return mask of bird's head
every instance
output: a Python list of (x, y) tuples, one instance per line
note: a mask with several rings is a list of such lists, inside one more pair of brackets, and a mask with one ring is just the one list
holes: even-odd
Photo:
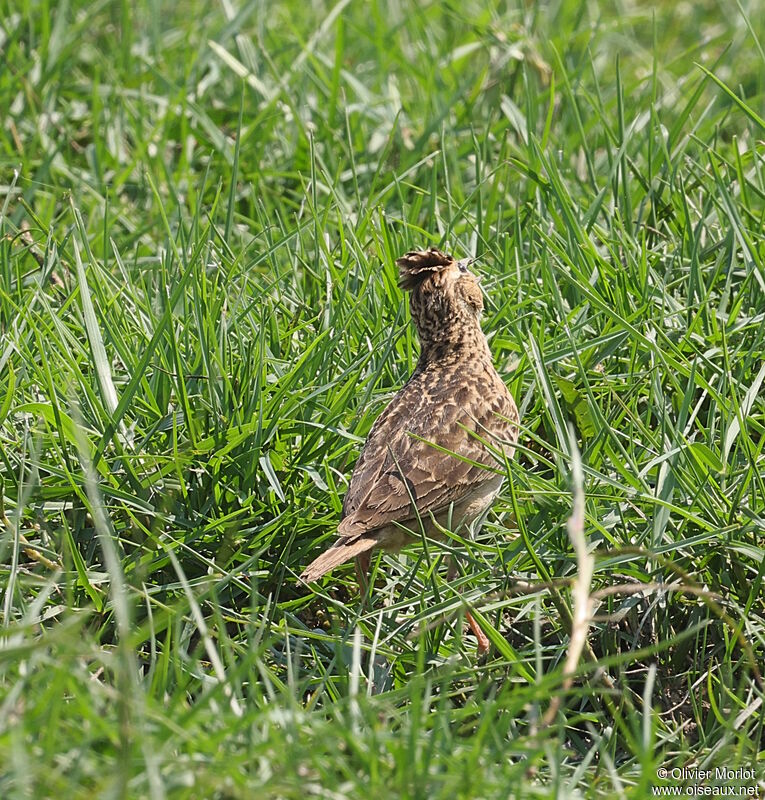
[(420, 251), (408, 252), (396, 261), (399, 271), (399, 287), (411, 292), (410, 301), (411, 312), (422, 338), (423, 332), (444, 333), (446, 328), (478, 322), (484, 306), (478, 277), (469, 270), (471, 259), (459, 260), (434, 248)]

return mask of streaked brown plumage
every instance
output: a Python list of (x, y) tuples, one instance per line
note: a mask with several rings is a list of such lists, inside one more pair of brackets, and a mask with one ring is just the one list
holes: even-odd
[(490, 350), (479, 323), (484, 301), (475, 275), (467, 270), (467, 265), (433, 248), (409, 253), (397, 260), (400, 287), (410, 292), (410, 311), (420, 339), (421, 353), (414, 373), (373, 424), (355, 468), (345, 497), (337, 541), (305, 569), (300, 579), (313, 582), (338, 565), (357, 556), (367, 563), (371, 551), (378, 547), (393, 552), (419, 537), (422, 523), (426, 535), (440, 539), (437, 523), (456, 532), (465, 528), (474, 533), (501, 487), (503, 471), (491, 449), (511, 457), (518, 434), (518, 411), (513, 398), (493, 366)]

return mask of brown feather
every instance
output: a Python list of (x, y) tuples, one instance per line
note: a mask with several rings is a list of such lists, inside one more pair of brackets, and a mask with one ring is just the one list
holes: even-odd
[[(396, 521), (405, 523), (417, 519), (410, 502), (414, 498), (420, 515), (441, 510), (452, 503), (457, 503), (478, 484), (493, 478), (496, 461), (481, 440), (488, 440), (497, 448), (512, 437), (512, 425), (501, 417), (514, 414), (510, 399), (495, 410), (479, 396), (496, 388), (486, 377), (468, 370), (454, 375), (451, 381), (446, 375), (440, 388), (448, 399), (437, 405), (427, 390), (431, 375), (426, 371), (415, 375), (388, 407), (400, 413), (383, 412), (371, 430), (364, 448), (364, 456), (355, 469), (344, 502), (344, 517), (338, 533), (355, 536)], [(470, 379), (476, 387), (478, 396), (468, 408), (460, 407), (453, 399), (459, 390), (453, 385)]]
[(352, 559), (374, 548), (378, 543), (376, 539), (371, 537), (364, 537), (350, 542), (343, 539), (337, 540), (332, 547), (323, 553), (307, 566), (301, 575), (299, 580), (309, 583), (317, 580), (335, 567)]
[(396, 262), (400, 271), (400, 286), (410, 291), (410, 311), (420, 339), (421, 351), (416, 369), (405, 386), (395, 396), (373, 424), (350, 480), (335, 544), (303, 571), (302, 580), (316, 580), (334, 567), (379, 546), (386, 550), (396, 550), (413, 539), (424, 523), (427, 536), (438, 535), (438, 525), (479, 524), (502, 483), (492, 448), (511, 456), (518, 433), (518, 411), (513, 398), (494, 367), (489, 346), (479, 324), (483, 303), (477, 277), (468, 271), (465, 263), (432, 248), (408, 253)]
[(452, 256), (431, 247), (422, 251), (411, 251), (396, 260), (396, 264), (399, 268), (399, 287), (405, 290), (412, 290), (428, 277), (448, 267), (456, 261)]

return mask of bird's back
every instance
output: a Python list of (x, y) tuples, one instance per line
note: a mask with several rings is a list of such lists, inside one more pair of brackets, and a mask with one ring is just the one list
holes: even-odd
[(490, 449), (505, 450), (509, 458), (517, 433), (518, 412), (512, 397), (491, 363), (486, 359), (456, 361), (447, 368), (440, 364), (418, 368), (409, 381), (396, 395), (373, 425), (353, 473), (343, 507), (343, 517), (338, 530), (341, 535), (359, 535), (396, 521), (404, 523), (415, 518), (412, 502), (420, 515), (458, 502), (474, 488), (495, 476), (498, 463)]

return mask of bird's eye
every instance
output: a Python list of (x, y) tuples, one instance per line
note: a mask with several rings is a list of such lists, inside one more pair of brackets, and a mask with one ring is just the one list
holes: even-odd
[(462, 262), (460, 263), (459, 264), (459, 268), (460, 272), (465, 273), (468, 271), (468, 267), (466, 263)]

